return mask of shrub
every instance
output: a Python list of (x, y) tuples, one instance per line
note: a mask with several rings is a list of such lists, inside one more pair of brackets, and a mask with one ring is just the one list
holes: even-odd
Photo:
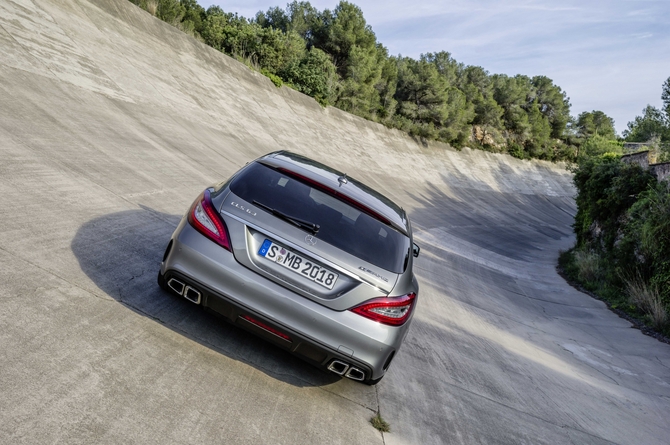
[(575, 219), (574, 227), (579, 247), (589, 243), (595, 243), (593, 247), (611, 250), (618, 236), (620, 227), (629, 208), (636, 202), (638, 195), (648, 189), (657, 180), (647, 171), (643, 170), (640, 166), (623, 163), (616, 154), (608, 153), (595, 158), (590, 158), (582, 161), (574, 171), (573, 181), (578, 191), (576, 201), (578, 210)]
[(667, 326), (668, 316), (666, 308), (656, 287), (648, 284), (639, 276), (625, 281), (625, 291), (629, 298), (630, 303), (636, 306), (649, 317), (652, 325), (658, 330), (662, 330)]
[(312, 48), (304, 57), (289, 64), (280, 72), (281, 77), (288, 83), (294, 86), (297, 90), (313, 97), (322, 105), (327, 105), (332, 94), (332, 90), (335, 79), (335, 66), (326, 53), (316, 48)]
[(598, 281), (601, 277), (600, 257), (593, 251), (578, 250), (573, 253), (576, 267), (577, 265), (577, 274), (580, 281), (589, 282)]
[(281, 87), (283, 84), (283, 82), (281, 78), (275, 74), (271, 73), (271, 72), (264, 68), (260, 69), (261, 74), (262, 74), (269, 78), (277, 88)]

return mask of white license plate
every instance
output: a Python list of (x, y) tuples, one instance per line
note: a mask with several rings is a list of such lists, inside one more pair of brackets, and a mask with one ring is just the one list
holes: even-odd
[(338, 274), (314, 263), (314, 262), (271, 241), (266, 239), (262, 245), (258, 252), (259, 255), (284, 267), (330, 290), (335, 284), (339, 276)]

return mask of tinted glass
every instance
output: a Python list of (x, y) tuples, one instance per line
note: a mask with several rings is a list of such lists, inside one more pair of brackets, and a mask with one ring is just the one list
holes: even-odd
[(320, 228), (315, 237), (376, 266), (395, 273), (402, 273), (409, 250), (409, 238), (391, 227), (357, 209), (349, 204), (304, 183), (261, 164), (254, 163), (237, 176), (231, 184), (231, 191), (248, 202), (256, 201), (292, 217), (318, 224)]

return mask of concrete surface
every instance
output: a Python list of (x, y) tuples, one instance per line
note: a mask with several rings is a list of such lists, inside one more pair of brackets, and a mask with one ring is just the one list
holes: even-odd
[[(310, 99), (287, 88), (277, 89), (264, 77), (184, 35), (123, 0), (0, 0), (0, 444), (66, 443), (415, 444), (503, 443), (514, 444), (649, 444), (670, 442), (670, 347), (644, 336), (593, 299), (570, 288), (553, 270), (557, 253), (573, 243), (570, 226), (575, 209), (569, 174), (559, 166), (466, 150), (459, 152), (438, 144), (422, 145), (401, 134), (330, 108), (323, 109)], [(310, 155), (349, 173), (397, 200), (410, 212), (423, 251), (416, 268), (423, 289), (411, 333), (385, 379), (375, 388), (332, 377), (219, 320), (187, 302), (163, 294), (154, 281), (165, 243), (185, 209), (205, 186), (228, 176), (250, 159), (281, 148)], [(393, 430), (383, 436), (367, 423), (378, 408)]]

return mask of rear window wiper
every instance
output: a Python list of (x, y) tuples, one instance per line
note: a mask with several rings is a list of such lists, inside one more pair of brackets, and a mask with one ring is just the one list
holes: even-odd
[(292, 216), (284, 213), (278, 210), (272, 208), (255, 200), (254, 199), (253, 204), (258, 206), (262, 208), (272, 214), (288, 222), (293, 224), (302, 229), (305, 229), (309, 231), (313, 234), (315, 234), (320, 230), (320, 225), (298, 218)]

